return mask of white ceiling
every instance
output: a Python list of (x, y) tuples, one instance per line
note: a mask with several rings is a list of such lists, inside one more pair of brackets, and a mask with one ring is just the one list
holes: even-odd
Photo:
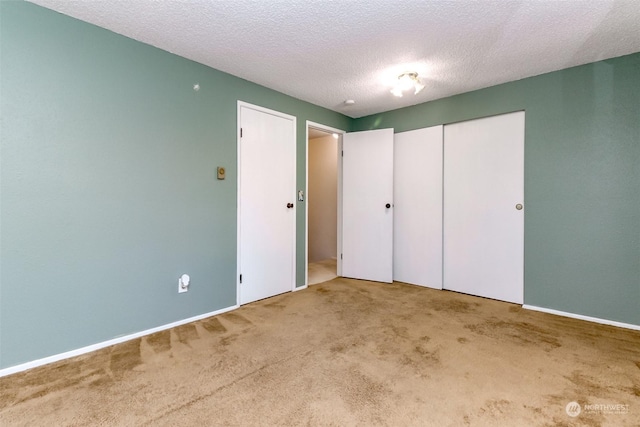
[[(309, 102), (355, 117), (369, 115), (548, 72), (640, 51), (640, 0), (256, 0), (29, 0), (35, 3)], [(421, 93), (397, 98), (389, 93), (391, 83), (403, 71), (417, 71), (427, 86)], [(356, 100), (355, 106), (343, 105), (346, 99)]]
[(332, 135), (332, 133), (322, 130), (311, 127), (309, 127), (308, 130), (308, 139), (310, 140), (324, 137)]

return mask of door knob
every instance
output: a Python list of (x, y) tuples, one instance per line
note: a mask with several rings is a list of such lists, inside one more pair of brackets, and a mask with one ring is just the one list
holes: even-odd
[(387, 209), (391, 207), (391, 204), (387, 203), (385, 206)]
[(293, 208), (294, 206), (294, 204), (292, 203), (288, 203), (287, 206), (287, 208)]
[(523, 205), (521, 204), (516, 204), (515, 208), (518, 210), (522, 210), (523, 209)]

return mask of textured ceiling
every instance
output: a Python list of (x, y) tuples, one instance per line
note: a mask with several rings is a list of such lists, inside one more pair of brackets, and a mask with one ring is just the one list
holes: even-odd
[[(355, 117), (365, 116), (552, 71), (640, 51), (640, 0), (306, 0), (30, 0), (35, 3), (309, 102)], [(420, 93), (397, 98), (389, 93), (391, 83), (402, 71), (418, 71), (427, 87)], [(356, 100), (353, 106), (343, 105), (346, 99)]]

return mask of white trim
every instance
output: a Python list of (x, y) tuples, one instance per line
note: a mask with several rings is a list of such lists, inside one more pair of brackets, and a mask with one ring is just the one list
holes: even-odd
[[(252, 104), (239, 100), (237, 101), (238, 111), (239, 111), (241, 107), (252, 109), (264, 113), (269, 114), (289, 120), (291, 120), (295, 123), (297, 118), (295, 116), (270, 109)], [(240, 122), (237, 123), (240, 124)]]
[(342, 136), (346, 131), (321, 124), (307, 120), (306, 125), (305, 154), (305, 244), (305, 282), (304, 286), (297, 289), (304, 289), (308, 287), (308, 248), (309, 244), (308, 223), (308, 216), (309, 212), (308, 205), (309, 163), (309, 127), (341, 135), (338, 141), (338, 163), (337, 167), (338, 173), (338, 210), (337, 245), (337, 275), (341, 276), (341, 260), (340, 255), (342, 251), (341, 228), (341, 186), (342, 158), (341, 154), (342, 148)]
[(343, 248), (343, 154), (343, 134), (341, 134), (338, 143), (337, 179), (338, 196), (337, 205), (337, 265), (336, 274), (338, 277), (342, 277), (342, 270), (343, 262), (342, 258)]
[(237, 161), (236, 165), (237, 177), (237, 187), (236, 191), (237, 207), (236, 217), (237, 223), (237, 264), (236, 280), (237, 286), (236, 299), (236, 303), (239, 307), (242, 301), (241, 296), (240, 278), (241, 270), (241, 220), (241, 173), (240, 166), (241, 158), (240, 154), (241, 140), (240, 136), (241, 132), (241, 108), (243, 107), (292, 121), (293, 158), (294, 174), (293, 197), (294, 203), (293, 214), (294, 218), (292, 231), (293, 237), (293, 259), (291, 277), (291, 291), (297, 290), (296, 285), (296, 269), (297, 252), (296, 248), (297, 224), (297, 124), (297, 117), (288, 114), (262, 107), (239, 100), (237, 100)]
[(305, 218), (304, 225), (305, 223), (304, 238), (304, 258), (305, 262), (304, 266), (305, 276), (303, 288), (307, 288), (309, 284), (308, 272), (309, 256), (308, 252), (309, 244), (308, 219), (309, 217), (308, 200), (309, 178), (309, 129), (310, 123), (307, 119), (305, 130), (305, 185), (304, 196)]
[(297, 264), (297, 210), (298, 212), (297, 191), (298, 187), (297, 182), (297, 117), (293, 116), (285, 115), (284, 116), (291, 118), (293, 123), (292, 130), (293, 155), (291, 160), (293, 168), (293, 182), (292, 195), (293, 209), (292, 236), (292, 265), (291, 292), (295, 291), (297, 288)]
[(236, 172), (236, 198), (237, 202), (236, 209), (237, 233), (237, 242), (236, 269), (237, 267), (236, 276), (236, 305), (240, 306), (241, 299), (240, 295), (241, 289), (240, 284), (241, 264), (240, 266), (241, 258), (241, 247), (240, 249), (241, 235), (240, 208), (241, 182), (240, 163), (241, 144), (240, 146), (241, 134), (241, 106), (245, 104), (238, 100), (237, 105), (237, 138), (236, 143), (237, 149)]
[(535, 306), (525, 304), (522, 307), (529, 310), (542, 312), (556, 315), (566, 317), (612, 326), (628, 329), (635, 330), (640, 330), (640, 325), (637, 325), (620, 322), (604, 319), (571, 313), (557, 310), (551, 309)]
[(37, 367), (74, 357), (131, 340), (193, 322), (228, 312), (238, 308), (238, 304), (229, 307), (174, 322), (132, 334), (126, 335), (66, 352), (2, 369), (0, 369), (0, 377), (2, 377)]

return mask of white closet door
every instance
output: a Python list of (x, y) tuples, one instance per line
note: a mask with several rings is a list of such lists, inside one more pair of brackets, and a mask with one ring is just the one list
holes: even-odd
[(343, 135), (342, 215), (342, 276), (382, 282), (391, 282), (393, 278), (392, 272), (393, 262), (393, 129), (378, 130), (350, 133)]
[(295, 117), (289, 116), (257, 107), (239, 104), (239, 115), (241, 135), (239, 142), (239, 272), (242, 277), (239, 286), (239, 303), (243, 304), (293, 290), (295, 280)]
[(523, 300), (524, 246), (524, 211), (519, 209), (523, 205), (524, 137), (524, 111), (448, 125), (444, 129), (444, 288), (456, 291), (521, 304)]
[(393, 274), (394, 280), (438, 289), (442, 289), (442, 237), (443, 125), (428, 128), (399, 133), (394, 136), (394, 225)]

